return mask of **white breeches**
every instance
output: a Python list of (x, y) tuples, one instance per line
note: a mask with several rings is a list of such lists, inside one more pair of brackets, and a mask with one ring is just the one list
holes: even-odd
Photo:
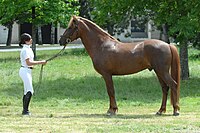
[(22, 80), (23, 80), (24, 88), (24, 95), (26, 95), (26, 93), (30, 91), (32, 94), (32, 96), (34, 92), (32, 84), (32, 70), (28, 68), (21, 67), (19, 71), (19, 74)]

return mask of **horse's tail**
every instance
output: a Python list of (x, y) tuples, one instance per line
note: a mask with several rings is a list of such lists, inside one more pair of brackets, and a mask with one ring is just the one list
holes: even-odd
[[(177, 95), (173, 95), (173, 93), (174, 93), (172, 89), (171, 90), (171, 98), (170, 96), (171, 100), (171, 104), (175, 102), (174, 99), (178, 100), (176, 101), (177, 103), (175, 104), (179, 104), (180, 88), (180, 61), (177, 49), (174, 45), (170, 45), (171, 52), (172, 54), (171, 69), (171, 75), (174, 80), (175, 82), (176, 80), (177, 86), (176, 91)], [(174, 96), (176, 97), (173, 97)]]

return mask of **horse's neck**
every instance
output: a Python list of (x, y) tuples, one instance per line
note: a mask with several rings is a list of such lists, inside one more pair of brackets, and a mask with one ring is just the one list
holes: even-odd
[(96, 29), (91, 29), (89, 30), (84, 30), (85, 32), (81, 35), (80, 39), (81, 37), (82, 42), (91, 58), (93, 58), (95, 53), (99, 52), (102, 44), (104, 43), (104, 41), (109, 39), (109, 38), (107, 35), (106, 37), (104, 33), (101, 33), (101, 31), (97, 31)]
[(96, 37), (95, 39), (94, 34), (92, 35), (86, 33), (85, 35), (85, 32), (83, 36), (81, 36), (81, 40), (86, 50), (90, 56), (92, 58), (93, 58), (95, 53), (98, 52), (98, 48), (99, 48), (101, 44), (99, 40), (100, 39)]

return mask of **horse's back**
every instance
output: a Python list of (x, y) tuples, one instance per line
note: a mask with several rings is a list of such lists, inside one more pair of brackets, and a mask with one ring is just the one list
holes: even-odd
[(171, 62), (171, 58), (172, 58), (170, 49), (169, 44), (166, 43), (160, 40), (153, 39), (149, 39), (141, 42), (131, 43), (123, 44), (129, 49), (125, 52), (130, 52), (130, 58), (126, 58), (123, 60), (127, 60), (128, 64), (132, 65), (135, 70), (139, 71), (145, 69), (150, 69), (148, 70), (154, 69), (158, 69), (156, 68), (163, 69), (169, 69)]

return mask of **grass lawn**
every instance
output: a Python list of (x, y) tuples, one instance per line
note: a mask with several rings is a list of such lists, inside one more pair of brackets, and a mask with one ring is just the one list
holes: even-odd
[[(40, 66), (36, 66), (33, 72), (33, 83), (35, 91), (35, 94), (32, 98), (30, 106), (30, 110), (33, 114), (29, 117), (24, 117), (21, 115), (22, 105), (23, 85), (18, 73), (20, 67), (19, 56), (19, 52), (0, 52), (0, 132), (14, 132), (25, 133), (29, 132), (48, 133), (57, 132), (61, 133), (72, 132), (85, 132), (89, 133), (98, 132), (115, 132), (119, 133), (130, 132), (151, 132), (162, 133), (167, 132), (172, 133), (176, 133), (200, 132), (200, 51), (191, 48), (189, 51), (190, 80), (186, 81), (181, 81), (180, 116), (172, 116), (173, 110), (168, 99), (167, 112), (161, 116), (156, 116), (155, 114), (160, 107), (162, 94), (160, 86), (154, 72), (146, 70), (133, 75), (114, 77), (114, 81), (116, 93), (117, 102), (119, 110), (116, 116), (107, 116), (106, 112), (109, 106), (109, 101), (104, 82), (102, 78), (94, 69), (90, 58), (83, 49), (66, 50), (63, 55), (48, 63), (44, 68), (42, 84), (38, 83), (40, 71)], [(60, 50), (54, 50), (50, 51), (37, 51), (38, 59), (46, 59), (57, 53)]]

